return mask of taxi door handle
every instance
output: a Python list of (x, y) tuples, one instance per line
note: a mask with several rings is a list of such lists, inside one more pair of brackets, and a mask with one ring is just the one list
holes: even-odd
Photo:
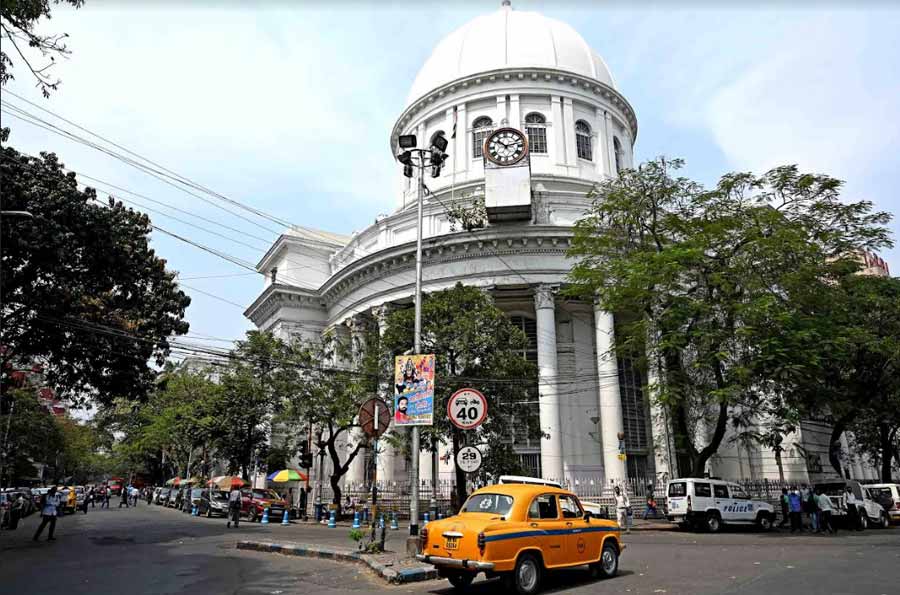
[(570, 520), (569, 522), (566, 522), (566, 526), (569, 527), (573, 526), (573, 524)]
[(529, 525), (532, 527), (538, 527), (538, 523), (533, 522)]

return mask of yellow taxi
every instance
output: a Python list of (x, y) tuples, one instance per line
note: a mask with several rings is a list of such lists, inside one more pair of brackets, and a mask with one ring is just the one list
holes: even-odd
[(528, 595), (538, 591), (543, 573), (547, 570), (586, 565), (598, 576), (611, 577), (617, 573), (620, 555), (624, 549), (618, 525), (613, 521), (594, 518), (584, 511), (577, 497), (569, 491), (548, 485), (520, 484), (498, 484), (479, 489), (470, 496), (457, 515), (429, 523), (420, 530), (418, 560), (435, 565), (440, 576), (448, 579), (455, 588), (466, 588), (480, 571), (489, 577), (502, 576), (508, 590)]

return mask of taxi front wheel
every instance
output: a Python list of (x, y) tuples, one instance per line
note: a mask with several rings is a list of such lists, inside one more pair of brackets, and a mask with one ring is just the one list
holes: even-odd
[(524, 553), (518, 559), (514, 570), (511, 574), (504, 577), (505, 586), (507, 591), (514, 591), (521, 595), (531, 595), (537, 592), (540, 586), (542, 567), (540, 560), (534, 554)]
[(590, 566), (595, 576), (602, 578), (610, 578), (616, 576), (618, 569), (618, 560), (619, 554), (618, 547), (612, 543), (605, 543), (601, 551), (601, 555), (599, 561)]

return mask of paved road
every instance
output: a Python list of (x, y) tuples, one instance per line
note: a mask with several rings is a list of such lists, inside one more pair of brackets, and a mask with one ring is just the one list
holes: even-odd
[[(91, 510), (88, 515), (67, 516), (59, 521), (56, 541), (34, 543), (29, 539), (38, 519), (30, 517), (14, 532), (0, 533), (0, 593), (59, 593), (61, 589), (68, 595), (122, 592), (133, 594), (317, 594), (394, 592), (399, 593), (452, 593), (447, 582), (439, 581), (394, 587), (385, 585), (362, 566), (236, 550), (235, 540), (248, 537), (283, 541), (286, 536), (298, 541), (301, 533), (311, 537), (305, 541), (335, 545), (348, 542), (345, 529), (243, 525), (238, 532), (226, 530), (223, 521), (189, 517), (178, 512), (140, 505), (137, 509)], [(742, 531), (715, 535), (658, 532), (629, 535), (619, 578), (592, 582), (584, 570), (558, 572), (550, 576), (544, 592), (642, 594), (714, 593), (757, 594), (895, 594), (900, 583), (900, 528), (823, 537)], [(502, 594), (497, 581), (480, 581), (470, 589), (474, 595)]]

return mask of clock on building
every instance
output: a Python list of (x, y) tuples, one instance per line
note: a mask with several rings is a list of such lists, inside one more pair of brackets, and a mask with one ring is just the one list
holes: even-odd
[(521, 161), (528, 153), (528, 144), (527, 137), (521, 132), (513, 128), (507, 128), (496, 129), (486, 140), (484, 153), (488, 160), (497, 165), (502, 166), (514, 165)]

